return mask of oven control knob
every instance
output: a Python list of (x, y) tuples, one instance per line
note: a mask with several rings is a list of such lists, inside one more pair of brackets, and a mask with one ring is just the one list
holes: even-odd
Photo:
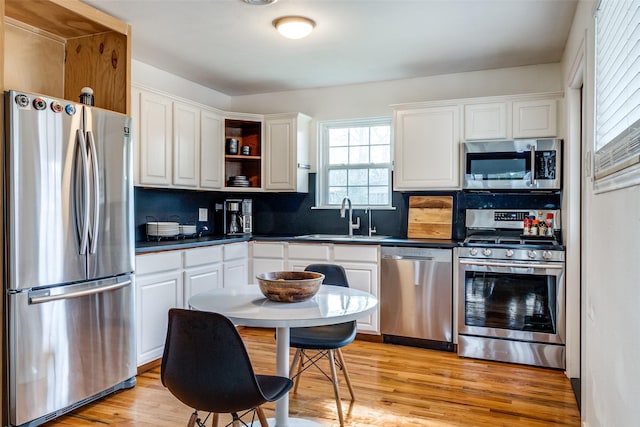
[(489, 256), (490, 256), (492, 252), (491, 249), (487, 248), (486, 248), (484, 249), (483, 250), (483, 255), (488, 257)]
[(513, 257), (514, 253), (515, 252), (511, 249), (506, 249), (505, 254), (506, 257)]
[(538, 256), (537, 255), (536, 251), (532, 250), (529, 250), (528, 252), (528, 256), (530, 259), (534, 259)]
[(469, 252), (471, 256), (476, 256), (478, 252), (476, 248), (471, 248)]
[(547, 250), (543, 251), (542, 256), (545, 260), (549, 260), (552, 259), (553, 255), (552, 255), (551, 251), (545, 251)]

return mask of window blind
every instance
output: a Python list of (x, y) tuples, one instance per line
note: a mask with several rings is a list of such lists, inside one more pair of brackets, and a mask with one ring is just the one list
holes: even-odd
[(640, 0), (601, 0), (596, 9), (596, 83), (595, 176), (596, 180), (608, 176), (640, 162)]

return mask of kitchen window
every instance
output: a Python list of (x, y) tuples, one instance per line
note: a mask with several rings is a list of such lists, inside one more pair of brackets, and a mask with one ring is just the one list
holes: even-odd
[(596, 190), (607, 191), (640, 183), (640, 0), (600, 0), (596, 10), (596, 53), (595, 104), (596, 112), (595, 135), (595, 170)]
[(320, 155), (318, 185), (318, 207), (335, 207), (340, 206), (344, 197), (348, 196), (354, 206), (391, 208), (391, 118), (378, 118), (347, 121), (324, 122), (320, 124)]

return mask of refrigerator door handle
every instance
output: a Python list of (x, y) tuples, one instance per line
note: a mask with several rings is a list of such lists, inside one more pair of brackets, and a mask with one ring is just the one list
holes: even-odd
[(82, 180), (83, 187), (82, 191), (76, 186), (75, 198), (77, 204), (80, 198), (82, 199), (81, 206), (81, 218), (76, 219), (82, 222), (79, 228), (81, 228), (80, 237), (80, 255), (86, 255), (88, 245), (89, 223), (89, 201), (86, 195), (89, 187), (89, 182), (88, 159), (86, 149), (86, 144), (83, 132), (81, 130), (77, 130), (76, 135), (76, 143), (79, 148), (82, 161), (82, 169), (83, 173)]
[(90, 254), (96, 254), (100, 216), (99, 218), (99, 204), (100, 194), (99, 175), (97, 153), (94, 137), (92, 131), (87, 131), (87, 139), (89, 143), (93, 176), (93, 212), (92, 227), (90, 231)]
[(122, 288), (131, 284), (132, 280), (127, 280), (125, 281), (106, 285), (78, 291), (53, 295), (46, 295), (38, 297), (29, 297), (29, 304), (38, 304), (61, 300), (82, 297), (115, 290)]

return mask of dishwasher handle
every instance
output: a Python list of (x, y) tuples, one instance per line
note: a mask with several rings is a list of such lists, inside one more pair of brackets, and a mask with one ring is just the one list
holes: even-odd
[(439, 260), (439, 259), (435, 257), (423, 256), (401, 255), (382, 254), (384, 255), (381, 255), (381, 259), (404, 260), (430, 261), (435, 261)]

